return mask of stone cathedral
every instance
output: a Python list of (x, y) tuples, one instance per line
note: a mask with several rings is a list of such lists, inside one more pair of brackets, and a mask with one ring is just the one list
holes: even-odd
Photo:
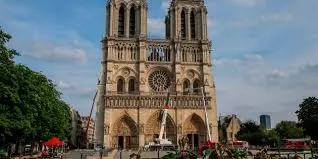
[(160, 129), (161, 113), (168, 91), (170, 92), (170, 104), (165, 131), (167, 138), (177, 145), (178, 138), (187, 136), (192, 147), (196, 147), (201, 143), (207, 140), (207, 126), (205, 118), (203, 98), (201, 88), (203, 88), (208, 115), (210, 134), (213, 141), (218, 141), (216, 94), (214, 80), (212, 73), (212, 62), (211, 49), (212, 45), (208, 38), (207, 21), (207, 11), (204, 0), (172, 0), (165, 19), (165, 38), (159, 39), (149, 39), (147, 33), (148, 5), (146, 0), (109, 0), (106, 5), (107, 10), (106, 25), (106, 34), (102, 41), (103, 47), (102, 75), (99, 86), (102, 91), (97, 110), (96, 139), (108, 148), (116, 148), (131, 149), (143, 146), (158, 136)]

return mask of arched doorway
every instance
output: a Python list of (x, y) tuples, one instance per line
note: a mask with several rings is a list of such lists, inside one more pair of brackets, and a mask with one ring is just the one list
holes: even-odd
[[(159, 137), (160, 130), (161, 126), (162, 117), (163, 115), (163, 111), (157, 111), (149, 118), (147, 123), (145, 127), (145, 139), (146, 143), (154, 141), (154, 139)], [(171, 140), (174, 143), (176, 143), (176, 126), (173, 120), (169, 114), (168, 115), (166, 121), (166, 128), (165, 130), (166, 134), (166, 138)], [(164, 134), (163, 139), (165, 136)]]
[(138, 148), (138, 131), (136, 123), (133, 120), (130, 116), (126, 115), (123, 115), (114, 125), (112, 135), (113, 136), (113, 140), (114, 148), (127, 149)]
[(199, 144), (205, 141), (206, 139), (206, 127), (204, 122), (200, 116), (194, 113), (195, 114), (190, 115), (183, 125), (183, 135), (187, 136), (189, 140), (189, 144), (191, 147), (192, 148), (198, 148)]

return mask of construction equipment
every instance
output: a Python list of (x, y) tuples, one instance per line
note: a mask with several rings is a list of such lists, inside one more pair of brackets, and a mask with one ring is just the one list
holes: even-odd
[(163, 111), (163, 114), (161, 123), (159, 136), (160, 137), (156, 138), (154, 142), (149, 142), (146, 146), (145, 144), (145, 149), (148, 150), (152, 151), (161, 150), (170, 150), (175, 148), (175, 146), (172, 142), (172, 141), (166, 138), (165, 127), (166, 129), (166, 119), (168, 114), (169, 104), (170, 92), (168, 92), (168, 94)]

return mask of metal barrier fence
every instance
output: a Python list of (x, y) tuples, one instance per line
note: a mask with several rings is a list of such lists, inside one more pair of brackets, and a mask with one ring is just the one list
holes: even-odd
[[(296, 150), (298, 149), (291, 150), (281, 149), (275, 148), (273, 149), (267, 149), (267, 152), (264, 154), (258, 154), (260, 149), (253, 149), (249, 150), (249, 155), (245, 158), (250, 159), (294, 159), (297, 155), (298, 159), (318, 159), (318, 153), (317, 149), (303, 150)], [(103, 159), (106, 157), (110, 157), (116, 159), (139, 159), (136, 154), (138, 154), (138, 151), (120, 150), (116, 150), (114, 151), (110, 151), (98, 152), (92, 155), (93, 154), (83, 154), (82, 152), (80, 159)], [(171, 152), (175, 153), (171, 151), (143, 151), (139, 154), (140, 159), (160, 159), (164, 156)]]

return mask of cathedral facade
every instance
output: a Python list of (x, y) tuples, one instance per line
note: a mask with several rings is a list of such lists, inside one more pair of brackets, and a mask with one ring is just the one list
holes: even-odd
[[(207, 130), (209, 126), (211, 139), (218, 142), (217, 109), (214, 79), (212, 73), (211, 43), (208, 39), (207, 20), (207, 10), (203, 0), (172, 0), (165, 20), (166, 28), (165, 33), (166, 37), (161, 39), (152, 39), (148, 38), (147, 24), (148, 14), (147, 0), (109, 0), (106, 5), (106, 35), (102, 41), (103, 47), (102, 75), (100, 83), (101, 97), (98, 103), (96, 137), (106, 148), (116, 148), (131, 149), (143, 146), (157, 137), (160, 131), (161, 113), (168, 92), (170, 92), (170, 98), (166, 129), (166, 137), (176, 144), (179, 138), (187, 136), (192, 147), (196, 147), (208, 139)], [(204, 111), (204, 103), (207, 107), (208, 124), (207, 124)]]

